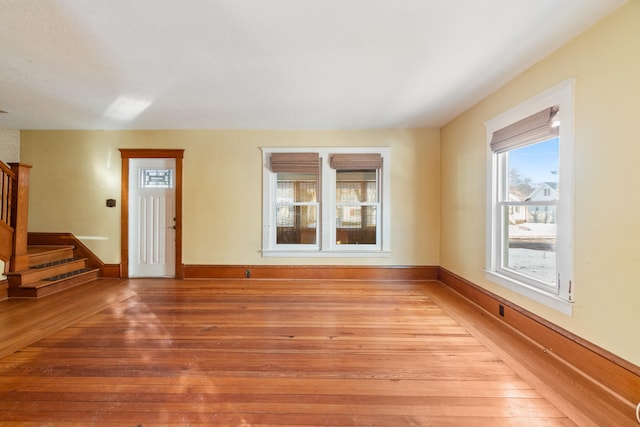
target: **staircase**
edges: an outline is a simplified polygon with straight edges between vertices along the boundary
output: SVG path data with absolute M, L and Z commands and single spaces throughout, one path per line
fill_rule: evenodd
M 11 298 L 37 298 L 77 286 L 94 280 L 102 275 L 104 264 L 80 241 L 69 233 L 28 233 L 28 222 L 29 178 L 31 166 L 18 163 L 6 164 L 0 161 L 0 261 L 5 261 L 5 273 L 7 280 L 0 280 L 0 299 Z
M 28 268 L 18 271 L 6 273 L 8 284 L 8 298 L 37 298 L 77 286 L 97 279 L 100 271 L 98 268 L 90 268 L 87 263 L 87 258 L 79 257 L 74 254 L 75 247 L 71 245 L 29 245 L 27 249 L 28 259 Z

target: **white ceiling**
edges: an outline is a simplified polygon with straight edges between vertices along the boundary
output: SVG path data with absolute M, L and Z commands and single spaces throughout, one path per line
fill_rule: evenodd
M 0 111 L 0 127 L 19 129 L 174 129 L 197 128 L 256 129 L 351 129 L 441 126 L 625 2 L 621 0 L 47 0 L 0 0 Z M 146 109 L 134 117 L 125 118 L 112 107 L 117 99 L 129 99 Z

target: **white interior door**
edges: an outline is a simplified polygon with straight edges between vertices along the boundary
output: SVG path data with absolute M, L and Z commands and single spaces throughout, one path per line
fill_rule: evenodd
M 131 158 L 129 164 L 129 277 L 175 277 L 175 158 Z

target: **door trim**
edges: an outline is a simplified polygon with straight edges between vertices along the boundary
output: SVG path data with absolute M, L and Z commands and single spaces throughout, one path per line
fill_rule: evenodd
M 134 158 L 175 158 L 176 177 L 175 209 L 176 219 L 175 224 L 176 228 L 175 239 L 175 278 L 180 279 L 184 278 L 184 270 L 182 260 L 182 189 L 183 167 L 182 161 L 184 154 L 184 149 L 121 149 L 122 166 L 121 175 L 121 243 L 120 254 L 121 258 L 120 267 L 120 278 L 129 278 L 128 262 L 129 246 L 129 159 Z

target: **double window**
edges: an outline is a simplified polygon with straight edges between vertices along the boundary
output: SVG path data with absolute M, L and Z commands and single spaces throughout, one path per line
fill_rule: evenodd
M 263 156 L 263 256 L 318 256 L 344 253 L 350 256 L 388 254 L 390 246 L 389 232 L 390 216 L 389 190 L 390 164 L 390 150 L 386 148 L 338 148 L 290 149 L 264 148 Z
M 573 241 L 573 81 L 567 81 L 486 123 L 489 143 L 489 180 L 487 236 L 487 273 L 490 280 L 570 315 L 573 296 L 572 248 Z

